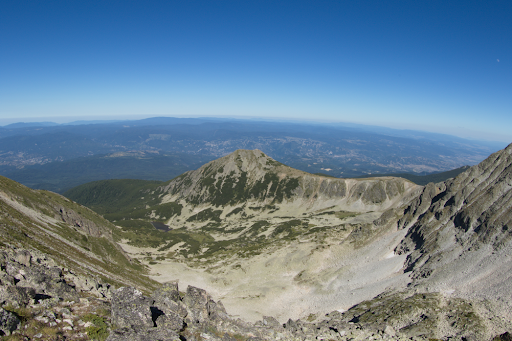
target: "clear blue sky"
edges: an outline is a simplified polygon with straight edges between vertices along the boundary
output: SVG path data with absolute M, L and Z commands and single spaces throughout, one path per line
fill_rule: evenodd
M 45 121 L 163 116 L 217 116 L 307 119 L 358 123 L 443 132 L 460 136 L 512 142 L 512 1 L 506 1 L 214 1 L 42 1 L 2 0 L 0 4 L 0 124 L 32 120 Z

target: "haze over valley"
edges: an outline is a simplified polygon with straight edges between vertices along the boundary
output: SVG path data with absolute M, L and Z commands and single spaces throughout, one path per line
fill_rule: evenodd
M 61 193 L 80 184 L 96 180 L 125 178 L 166 181 L 188 170 L 196 169 L 206 162 L 228 154 L 240 148 L 261 150 L 271 157 L 292 167 L 311 173 L 321 173 L 336 177 L 351 177 L 398 173 L 421 175 L 446 171 L 478 163 L 491 153 L 501 148 L 504 144 L 461 139 L 451 136 L 415 131 L 405 131 L 365 126 L 352 127 L 341 125 L 218 119 L 153 118 L 144 120 L 60 125 L 39 124 L 19 125 L 0 127 L 0 174 L 36 189 L 46 189 Z

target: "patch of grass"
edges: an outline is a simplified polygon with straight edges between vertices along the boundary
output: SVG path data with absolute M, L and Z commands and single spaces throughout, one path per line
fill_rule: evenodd
M 109 330 L 105 318 L 94 314 L 87 314 L 81 318 L 86 322 L 90 322 L 93 324 L 86 328 L 86 332 L 90 339 L 97 341 L 102 341 L 106 340 L 109 335 Z
M 222 214 L 222 210 L 213 210 L 212 208 L 208 208 L 208 209 L 203 210 L 194 215 L 190 216 L 187 220 L 188 222 L 199 221 L 203 221 L 212 220 L 217 222 L 221 222 L 220 215 Z
M 234 209 L 225 216 L 228 217 L 229 217 L 238 213 L 242 212 L 245 209 L 242 207 L 238 207 Z
M 342 219 L 350 217 L 354 217 L 360 214 L 356 212 L 339 211 L 337 212 L 335 212 L 335 216 L 340 219 Z

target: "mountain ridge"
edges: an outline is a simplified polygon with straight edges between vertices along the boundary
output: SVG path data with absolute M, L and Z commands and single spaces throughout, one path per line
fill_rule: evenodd
M 235 204 L 255 200 L 261 200 L 266 204 L 301 199 L 305 205 L 314 206 L 315 199 L 320 197 L 324 200 L 345 200 L 353 210 L 362 205 L 389 205 L 388 201 L 392 200 L 417 186 L 407 180 L 394 178 L 366 179 L 339 179 L 315 175 L 288 167 L 267 156 L 261 151 L 238 150 L 226 156 L 213 161 L 194 171 L 187 172 L 173 180 L 161 188 L 164 195 L 162 202 L 177 201 L 183 199 L 194 204 L 199 204 L 204 201 L 210 201 L 215 205 Z

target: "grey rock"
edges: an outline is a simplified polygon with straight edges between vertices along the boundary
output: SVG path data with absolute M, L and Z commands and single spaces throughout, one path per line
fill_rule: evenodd
M 20 323 L 20 321 L 16 315 L 10 312 L 5 310 L 2 308 L 0 308 L 0 331 L 1 331 L 6 335 L 10 335 L 13 331 L 17 329 L 17 328 Z
M 128 287 L 122 287 L 114 292 L 112 296 L 112 323 L 120 328 L 135 326 L 153 327 L 154 323 L 152 319 L 152 315 L 151 308 L 153 300 L 143 296 L 142 292 L 134 288 Z
M 162 328 L 147 328 L 140 326 L 135 326 L 131 328 L 126 327 L 119 329 L 115 330 L 111 333 L 107 339 L 107 341 L 179 341 L 181 340 L 178 334 L 174 331 L 168 329 Z
M 1 305 L 8 304 L 12 305 L 16 307 L 23 307 L 29 304 L 32 299 L 36 296 L 36 291 L 32 288 L 28 287 L 12 286 L 4 286 L 0 288 L 0 301 Z
M 32 258 L 31 253 L 27 250 L 22 250 L 18 252 L 17 252 L 15 256 L 15 260 L 19 263 L 27 267 L 31 265 L 31 262 Z
M 205 290 L 188 285 L 186 294 L 183 301 L 186 306 L 189 313 L 187 317 L 192 323 L 201 323 L 207 320 L 209 315 L 208 306 L 208 302 L 212 299 Z
M 180 301 L 180 295 L 178 289 L 178 282 L 176 281 L 171 281 L 173 282 L 169 282 L 165 283 L 152 294 L 152 297 L 155 301 L 164 303 L 165 302 L 169 301 L 178 302 Z
M 151 297 L 154 301 L 154 306 L 160 310 L 165 314 L 171 313 L 176 314 L 182 318 L 184 318 L 187 316 L 188 312 L 186 307 L 181 301 L 178 289 L 178 282 L 169 282 L 163 284 L 160 288 L 153 292 Z
M 271 328 L 276 330 L 280 330 L 284 328 L 283 327 L 282 325 L 278 320 L 271 316 L 263 316 L 262 320 L 257 322 L 257 326 L 258 325 L 268 328 Z
M 388 325 L 388 326 L 385 327 L 383 332 L 385 333 L 383 334 L 386 334 L 390 336 L 395 336 L 396 332 L 395 331 L 392 327 Z
M 177 332 L 181 331 L 184 327 L 184 321 L 181 317 L 174 313 L 170 312 L 169 313 L 161 315 L 157 317 L 155 323 L 157 327 L 166 328 L 166 329 L 170 329 Z

